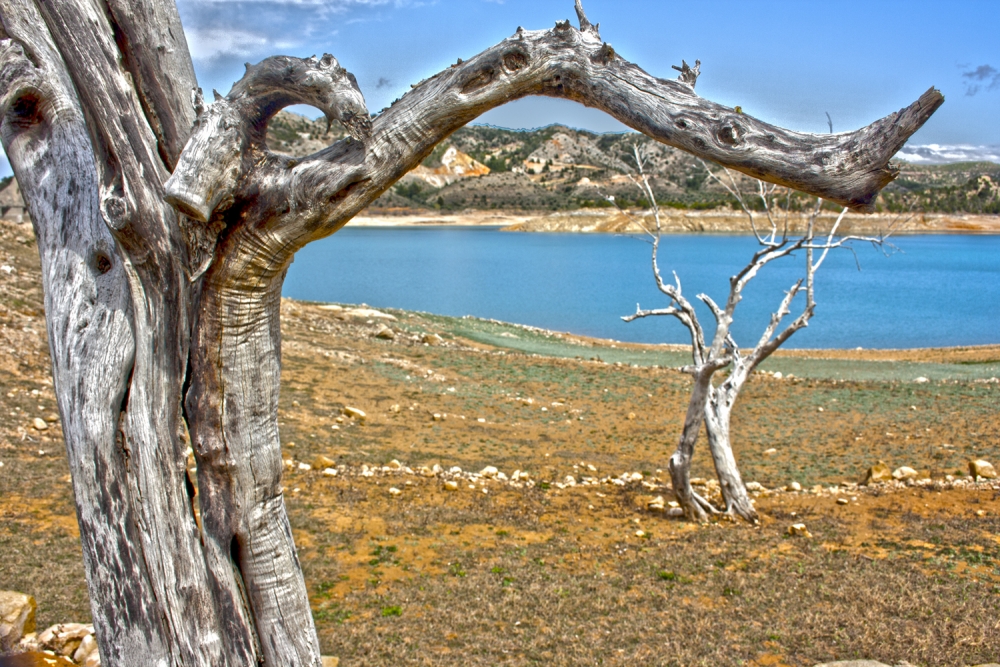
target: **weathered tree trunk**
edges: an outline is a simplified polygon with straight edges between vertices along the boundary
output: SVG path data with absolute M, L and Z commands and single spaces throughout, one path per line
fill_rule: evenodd
M 706 415 L 706 407 L 712 388 L 712 378 L 718 367 L 713 364 L 703 366 L 693 372 L 694 382 L 681 436 L 676 450 L 669 460 L 668 468 L 671 474 L 673 492 L 687 519 L 700 522 L 707 521 L 709 513 L 716 512 L 711 504 L 694 491 L 691 486 L 690 467 L 696 442 Z
M 749 522 L 754 523 L 758 522 L 758 516 L 739 471 L 730 441 L 730 424 L 734 395 L 727 391 L 728 387 L 725 383 L 722 387 L 713 388 L 705 405 L 705 417 L 709 448 L 719 482 L 726 514 L 738 516 Z
M 526 95 L 565 97 L 604 110 L 638 131 L 711 160 L 864 210 L 896 173 L 887 161 L 943 101 L 933 89 L 908 108 L 857 132 L 831 136 L 791 133 L 696 96 L 697 70 L 686 70 L 679 81 L 658 80 L 617 56 L 577 6 L 581 28 L 560 22 L 553 30 L 518 33 L 479 55 L 421 83 L 389 109 L 370 120 L 355 81 L 334 59 L 271 58 L 249 70 L 226 98 L 203 110 L 174 0 L 0 0 L 0 134 L 34 220 L 43 262 L 47 319 L 58 398 L 72 470 L 92 607 L 103 663 L 108 667 L 318 666 L 317 640 L 282 498 L 277 413 L 280 360 L 279 298 L 286 268 L 299 247 L 335 232 L 430 153 L 443 138 L 491 108 Z M 272 155 L 263 143 L 268 121 L 279 109 L 294 103 L 311 104 L 350 129 L 352 136 L 304 159 Z M 188 432 L 196 454 L 203 530 L 194 521 L 192 484 L 185 467 Z

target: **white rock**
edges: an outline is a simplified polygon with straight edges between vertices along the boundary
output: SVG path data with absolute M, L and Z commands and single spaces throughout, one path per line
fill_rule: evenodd
M 479 474 L 484 477 L 490 478 L 494 478 L 498 475 L 499 471 L 496 467 L 492 466 L 487 466 L 481 470 Z
M 338 472 L 335 468 L 327 468 L 323 469 L 322 474 L 328 476 L 335 476 L 339 473 Z
M 312 466 L 309 464 L 302 462 L 300 462 L 297 466 L 299 470 L 304 471 L 308 471 L 312 470 Z
M 91 654 L 97 652 L 98 648 L 94 635 L 89 634 L 84 637 L 76 651 L 73 655 L 73 661 L 79 664 L 83 664 Z
M 394 459 L 387 464 L 389 468 L 395 470 L 400 470 L 403 466 L 398 460 Z
M 777 449 L 773 448 L 769 448 L 762 453 L 765 455 L 769 455 L 767 456 L 773 455 L 777 453 Z
M 787 530 L 787 535 L 795 537 L 813 537 L 804 523 L 791 524 Z
M 969 467 L 970 475 L 974 478 L 994 479 L 997 478 L 997 472 L 995 468 L 990 462 L 980 459 L 980 460 L 969 461 Z
M 755 491 L 759 492 L 764 490 L 763 485 L 756 481 L 753 481 L 746 483 L 746 489 L 751 492 Z
M 33 419 L 33 426 L 36 430 L 41 431 L 47 430 L 49 427 L 48 423 L 44 420 L 37 417 Z
M 803 489 L 802 488 L 801 484 L 796 481 L 794 481 L 788 486 L 791 491 L 799 492 Z
M 914 380 L 917 383 L 927 383 L 931 381 L 927 378 L 922 376 L 918 377 Z
M 397 496 L 401 494 L 402 492 L 401 490 L 395 487 L 390 487 L 389 492 L 390 495 Z
M 892 472 L 892 477 L 897 480 L 904 481 L 911 480 L 915 480 L 919 477 L 919 473 L 914 469 L 903 465 Z
M 365 420 L 366 418 L 366 413 L 362 410 L 352 407 L 348 406 L 343 409 L 344 415 L 352 419 Z
M 0 591 L 0 652 L 4 652 L 13 648 L 25 634 L 33 632 L 35 628 L 36 603 L 32 596 L 12 591 Z
M 445 490 L 452 491 L 457 491 L 459 487 L 458 481 L 453 480 L 448 480 L 444 482 L 443 487 Z

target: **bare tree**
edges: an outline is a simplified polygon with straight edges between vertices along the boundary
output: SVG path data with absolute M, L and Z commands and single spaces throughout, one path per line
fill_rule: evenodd
M 570 99 L 605 111 L 640 132 L 709 160 L 863 210 L 898 172 L 888 161 L 944 100 L 938 90 L 928 90 L 914 104 L 855 132 L 826 136 L 787 131 L 695 95 L 695 71 L 681 81 L 660 80 L 619 56 L 577 5 L 579 30 L 566 21 L 541 32 L 519 29 L 510 38 L 421 82 L 389 108 L 371 118 L 356 83 L 334 58 L 272 57 L 250 68 L 230 93 L 204 108 L 174 0 L 0 0 L 0 135 L 31 212 L 42 260 L 46 313 L 56 389 L 72 474 L 94 622 L 104 665 L 111 667 L 319 666 L 319 651 L 305 588 L 283 503 L 277 412 L 280 359 L 279 297 L 286 269 L 298 248 L 337 231 L 459 128 L 495 106 L 532 94 Z M 352 134 L 311 156 L 296 159 L 268 152 L 264 139 L 269 121 L 283 106 L 313 104 Z M 185 465 L 189 443 L 195 452 L 202 526 L 195 521 L 193 487 Z
M 817 239 L 816 223 L 823 203 L 819 197 L 808 215 L 805 231 L 799 237 L 788 234 L 792 192 L 784 188 L 785 206 L 781 211 L 776 197 L 778 186 L 757 180 L 757 195 L 767 225 L 759 224 L 755 210 L 745 198 L 733 173 L 724 168 L 725 180 L 703 163 L 708 175 L 733 196 L 746 216 L 759 248 L 745 266 L 729 280 L 729 293 L 723 307 L 705 293 L 696 295 L 710 310 L 716 324 L 708 336 L 692 303 L 684 296 L 680 279 L 675 272 L 673 284 L 663 280 L 658 258 L 662 229 L 660 211 L 644 168 L 644 157 L 639 147 L 634 146 L 634 155 L 639 175 L 631 178 L 648 202 L 652 226 L 621 209 L 647 231 L 652 247 L 652 268 L 657 288 L 671 300 L 666 308 L 642 309 L 637 305 L 636 313 L 622 318 L 627 322 L 653 316 L 673 316 L 687 328 L 692 340 L 692 364 L 681 369 L 695 378 L 678 447 L 669 462 L 674 492 L 688 519 L 701 521 L 720 511 L 691 488 L 690 467 L 697 438 L 704 424 L 725 507 L 722 512 L 756 523 L 757 515 L 740 474 L 730 441 L 730 427 L 732 410 L 740 392 L 754 370 L 797 331 L 807 326 L 815 311 L 814 279 L 830 250 L 849 246 L 852 241 L 864 241 L 881 247 L 885 237 L 844 236 L 837 233 L 849 208 L 844 207 L 828 232 Z M 804 250 L 805 260 L 803 276 L 789 288 L 752 350 L 741 349 L 731 333 L 737 308 L 749 283 L 769 263 L 789 256 Z M 805 297 L 800 314 L 782 328 L 782 323 L 790 313 L 795 297 L 802 292 Z M 714 375 L 727 368 L 729 374 L 718 384 L 713 383 Z

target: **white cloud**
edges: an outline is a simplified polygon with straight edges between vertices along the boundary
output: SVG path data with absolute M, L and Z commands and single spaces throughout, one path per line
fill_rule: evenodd
M 915 164 L 942 164 L 958 162 L 985 161 L 1000 163 L 1000 145 L 975 145 L 961 144 L 957 145 L 939 144 L 929 144 L 925 145 L 904 146 L 896 155 L 899 159 Z
M 241 30 L 217 28 L 199 29 L 187 28 L 185 33 L 192 58 L 196 60 L 207 60 L 226 55 L 244 57 L 259 53 L 275 45 L 266 35 Z

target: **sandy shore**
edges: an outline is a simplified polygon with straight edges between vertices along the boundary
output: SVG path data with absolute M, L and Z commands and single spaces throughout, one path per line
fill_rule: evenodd
M 642 233 L 643 229 L 635 221 L 613 209 L 582 209 L 576 211 L 549 213 L 513 213 L 486 211 L 466 211 L 455 213 L 442 213 L 431 211 L 410 211 L 367 213 L 353 219 L 349 224 L 358 227 L 480 226 L 500 227 L 506 231 L 580 233 Z M 848 214 L 841 227 L 841 232 L 872 234 L 891 230 L 892 234 L 1000 234 L 1000 216 L 963 214 L 917 214 L 909 216 L 878 214 Z M 689 211 L 671 209 L 663 211 L 662 220 L 664 233 L 751 233 L 746 216 L 730 211 Z M 805 215 L 793 215 L 788 222 L 790 233 L 804 229 Z M 834 213 L 824 212 L 819 221 L 821 230 L 829 229 L 836 217 Z

